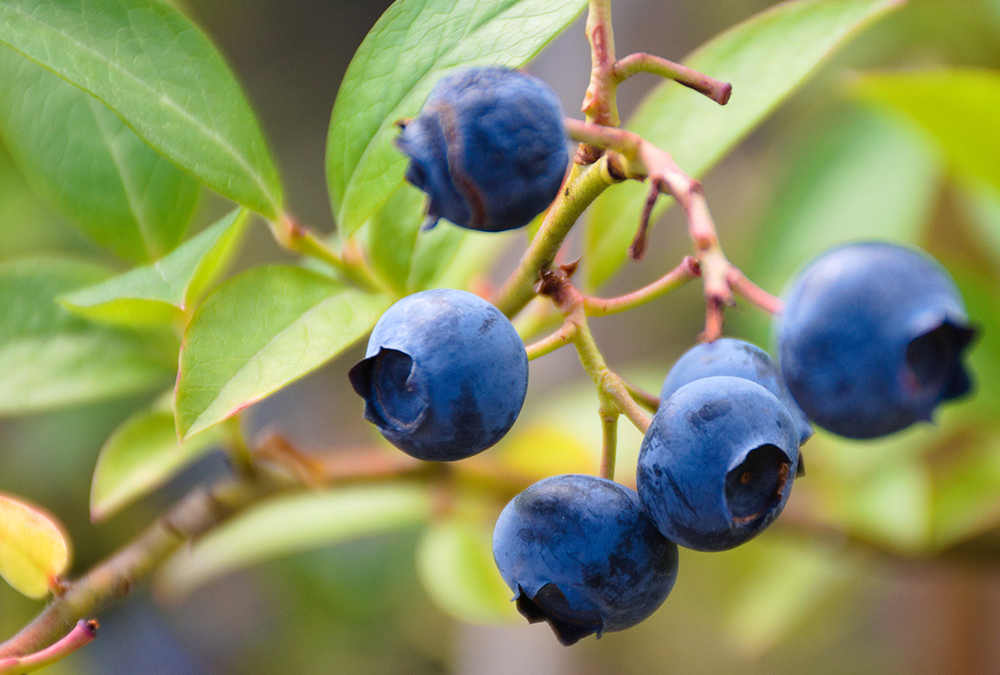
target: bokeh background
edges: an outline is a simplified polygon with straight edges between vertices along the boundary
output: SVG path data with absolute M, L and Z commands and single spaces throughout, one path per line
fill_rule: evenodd
M 853 85 L 859 72 L 948 67 L 1000 68 L 1000 3 L 996 0 L 913 0 L 856 38 L 703 179 L 728 257 L 774 294 L 808 255 L 837 240 L 873 235 L 920 244 L 938 256 L 958 280 L 982 335 L 971 356 L 980 392 L 974 399 L 948 408 L 938 421 L 876 443 L 846 443 L 821 433 L 803 449 L 809 468 L 778 525 L 739 550 L 715 555 L 683 551 L 674 593 L 652 618 L 634 629 L 563 649 L 543 624 L 469 622 L 443 611 L 422 585 L 414 554 L 423 537 L 419 527 L 337 543 L 249 567 L 201 586 L 184 599 L 157 600 L 145 585 L 104 617 L 98 641 L 49 670 L 64 674 L 453 673 L 457 675 L 635 673 L 986 674 L 1000 672 L 1000 456 L 996 418 L 1000 291 L 1000 202 L 994 188 L 962 170 L 939 139 L 905 115 L 860 100 Z M 325 137 L 340 78 L 365 34 L 389 4 L 386 0 L 198 0 L 182 7 L 211 36 L 236 72 L 261 120 L 285 182 L 289 207 L 300 220 L 327 234 L 334 231 L 324 176 Z M 89 477 L 104 439 L 138 405 L 135 397 L 0 421 L 0 488 L 44 505 L 66 525 L 75 545 L 74 573 L 82 572 L 129 539 L 190 486 L 227 471 L 222 455 L 212 455 L 136 506 L 97 526 L 88 517 Z M 360 355 L 359 347 L 249 411 L 249 433 L 277 430 L 305 447 L 327 448 L 373 442 L 370 426 L 360 422 L 361 404 L 346 384 L 345 370 Z M 700 294 L 693 285 L 637 310 L 594 322 L 595 336 L 611 367 L 655 392 L 673 359 L 693 344 L 704 320 Z M 541 465 L 550 449 L 561 457 L 600 450 L 596 398 L 571 349 L 532 363 L 530 394 L 514 445 L 531 443 Z M 646 51 L 677 60 L 723 29 L 773 4 L 764 0 L 617 0 L 613 12 L 617 53 Z M 0 146 L 0 259 L 47 249 L 101 255 L 53 207 L 32 192 Z M 582 18 L 529 66 L 557 90 L 569 114 L 576 116 L 590 70 Z M 672 209 L 653 229 L 650 254 L 601 289 L 606 296 L 631 290 L 671 269 L 690 248 L 680 213 Z M 12 634 L 42 607 L 0 585 L 0 633 Z M 725 332 L 769 346 L 769 320 L 751 307 L 730 311 Z M 244 244 L 236 268 L 288 259 L 258 226 Z M 624 120 L 656 79 L 641 75 L 619 90 Z M 641 437 L 623 426 L 620 475 L 625 482 Z M 197 222 L 207 225 L 227 207 L 220 198 L 204 195 Z M 523 249 L 523 239 L 513 235 L 494 275 L 500 280 Z

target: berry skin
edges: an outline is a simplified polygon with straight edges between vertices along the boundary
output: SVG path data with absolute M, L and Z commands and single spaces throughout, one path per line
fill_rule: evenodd
M 864 242 L 831 249 L 809 263 L 793 281 L 786 295 L 786 305 L 777 325 L 780 365 L 789 389 L 807 415 L 820 427 L 849 438 L 873 438 L 896 432 L 919 420 L 929 420 L 937 404 L 966 394 L 972 386 L 961 360 L 975 333 L 969 325 L 964 305 L 955 285 L 943 268 L 925 253 L 890 243 Z
M 493 534 L 494 559 L 505 582 L 514 592 L 518 609 L 530 622 L 547 621 L 562 644 L 571 645 L 587 635 L 626 629 L 644 620 L 662 604 L 675 583 L 678 565 L 677 545 L 662 536 L 644 511 L 635 492 L 613 481 L 586 475 L 559 475 L 542 480 L 520 493 L 501 512 Z
M 695 380 L 711 376 L 730 376 L 743 378 L 757 383 L 773 394 L 784 404 L 797 426 L 800 436 L 800 445 L 813 436 L 813 430 L 807 418 L 789 392 L 778 367 L 766 352 L 753 344 L 733 338 L 722 338 L 709 343 L 699 344 L 687 351 L 673 366 L 665 379 L 661 393 L 661 401 L 665 401 L 680 387 Z
M 469 292 L 454 290 L 431 290 L 410 295 L 391 306 L 378 321 L 370 336 L 365 359 L 352 366 L 348 376 L 356 392 L 365 399 L 364 417 L 375 424 L 386 439 L 405 452 L 421 460 L 448 461 L 469 457 L 496 443 L 510 429 L 520 412 L 527 389 L 528 363 L 524 345 L 508 319 L 490 303 Z
M 456 71 L 443 77 L 433 89 L 417 117 L 397 123 L 402 129 L 395 143 L 410 159 L 405 179 L 429 195 L 425 229 L 432 227 L 442 217 L 459 226 L 475 230 L 500 231 L 522 227 L 549 206 L 560 189 L 569 159 L 565 136 L 562 107 L 556 95 L 544 82 L 527 74 L 499 67 L 477 67 Z
M 641 446 L 637 474 L 637 490 L 643 505 L 665 537 L 684 547 L 705 551 L 721 551 L 740 545 L 763 531 L 781 512 L 789 496 L 798 465 L 799 431 L 785 406 L 772 393 L 748 379 L 726 376 L 700 378 L 679 388 L 656 412 Z

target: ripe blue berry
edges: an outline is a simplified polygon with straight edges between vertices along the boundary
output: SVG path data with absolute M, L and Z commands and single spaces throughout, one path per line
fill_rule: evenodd
M 457 460 L 476 454 L 497 442 L 511 428 L 521 409 L 527 389 L 528 363 L 524 345 L 508 319 L 490 303 L 472 294 L 455 290 L 432 290 L 413 294 L 395 303 L 380 318 L 370 336 L 365 359 L 354 365 L 348 374 L 355 391 L 366 400 L 364 417 L 376 425 L 385 438 L 403 451 L 419 459 L 437 461 Z
M 759 534 L 778 516 L 788 499 L 798 464 L 799 432 L 786 407 L 770 392 L 748 379 L 725 376 L 704 377 L 681 387 L 662 403 L 645 435 L 640 451 L 637 474 L 637 493 L 662 534 L 681 546 L 706 551 L 730 549 Z
M 635 492 L 612 481 L 588 475 L 560 475 L 544 479 L 523 491 L 503 508 L 493 534 L 493 554 L 502 577 L 515 594 L 518 610 L 531 622 L 548 621 L 561 643 L 568 646 L 591 634 L 622 630 L 643 621 L 661 605 L 674 585 L 678 564 L 677 545 L 662 536 L 644 511 Z
M 946 271 L 925 253 L 890 243 L 868 242 L 846 245 L 826 252 L 808 264 L 791 283 L 777 328 L 780 365 L 790 391 L 811 420 L 827 430 L 850 438 L 872 438 L 896 432 L 919 420 L 929 420 L 938 403 L 964 395 L 970 390 L 970 380 L 961 360 L 974 335 L 959 293 Z
M 526 225 L 552 202 L 560 188 L 568 162 L 562 107 L 556 95 L 545 83 L 531 75 L 498 67 L 477 67 L 457 71 L 443 77 L 432 90 L 418 117 L 398 123 L 402 130 L 396 140 L 397 147 L 411 159 L 405 175 L 408 181 L 429 195 L 425 228 L 431 227 L 442 217 L 464 228 L 489 231 L 504 231 Z
M 778 367 L 764 350 L 747 342 L 731 338 L 722 338 L 709 343 L 699 344 L 687 351 L 673 366 L 665 379 L 661 393 L 661 401 L 665 401 L 680 387 L 695 380 L 712 376 L 731 376 L 750 380 L 762 386 L 774 395 L 785 405 L 796 424 L 800 435 L 800 445 L 813 436 L 813 430 L 806 416 L 792 397 L 785 384 Z

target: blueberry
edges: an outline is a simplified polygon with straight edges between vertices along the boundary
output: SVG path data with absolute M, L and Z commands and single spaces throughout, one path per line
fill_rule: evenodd
M 531 622 L 548 621 L 561 643 L 568 646 L 591 634 L 622 630 L 643 621 L 663 603 L 675 583 L 678 565 L 677 545 L 662 536 L 643 510 L 636 492 L 612 481 L 588 475 L 560 475 L 544 479 L 521 492 L 501 511 L 493 536 L 493 554 L 502 577 L 515 594 L 518 610 Z
M 850 244 L 826 252 L 809 263 L 792 282 L 786 294 L 786 307 L 777 324 L 780 365 L 789 389 L 807 415 L 822 428 L 850 438 L 873 438 L 896 432 L 920 420 L 930 420 L 934 409 L 942 402 L 970 392 L 970 380 L 961 360 L 975 333 L 970 326 L 960 294 L 946 271 L 925 253 L 891 243 L 869 242 Z
M 527 74 L 498 67 L 477 67 L 456 71 L 442 78 L 434 87 L 417 117 L 399 122 L 401 130 L 395 145 L 410 158 L 405 179 L 429 195 L 426 227 L 431 227 L 442 217 L 460 226 L 474 230 L 501 231 L 524 226 L 551 204 L 560 188 L 568 162 L 562 107 L 556 95 L 544 82 Z
M 781 513 L 790 493 L 798 465 L 799 431 L 785 406 L 773 394 L 751 380 L 728 376 L 714 376 L 698 379 L 679 388 L 661 405 L 643 439 L 637 470 L 637 490 L 643 504 L 664 535 L 681 546 L 704 551 L 726 550 L 741 544 L 763 531 Z
M 680 387 L 695 380 L 711 376 L 731 376 L 750 380 L 762 386 L 777 397 L 787 408 L 799 431 L 801 445 L 813 435 L 813 430 L 805 414 L 794 400 L 785 384 L 777 365 L 763 349 L 744 341 L 731 338 L 722 338 L 709 343 L 699 344 L 687 351 L 673 366 L 665 379 L 661 393 L 661 401 L 665 401 Z
M 356 392 L 365 399 L 364 417 L 375 424 L 386 439 L 405 452 L 422 460 L 449 461 L 472 456 L 497 442 L 513 426 L 522 406 L 527 389 L 528 363 L 523 343 L 508 319 L 490 303 L 470 293 L 456 290 L 430 290 L 407 296 L 390 307 L 378 321 L 370 336 L 365 359 L 352 366 L 348 376 Z

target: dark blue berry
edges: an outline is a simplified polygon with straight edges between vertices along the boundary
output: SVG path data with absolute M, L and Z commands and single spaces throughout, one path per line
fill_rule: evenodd
M 800 445 L 813 436 L 813 430 L 806 416 L 788 391 L 777 365 L 764 350 L 747 342 L 731 338 L 722 338 L 709 343 L 699 344 L 687 351 L 673 366 L 665 379 L 661 393 L 661 401 L 665 401 L 680 387 L 695 380 L 712 376 L 731 376 L 750 380 L 762 386 L 777 397 L 786 407 L 796 424 L 800 435 Z
M 375 424 L 386 439 L 408 454 L 423 460 L 444 461 L 467 458 L 496 443 L 511 428 L 521 409 L 527 389 L 528 365 L 525 347 L 509 320 L 490 303 L 472 294 L 456 290 L 429 290 L 406 297 L 391 306 L 377 323 L 368 342 L 366 358 L 353 366 L 348 374 L 355 391 L 365 399 L 364 417 Z
M 641 446 L 637 474 L 638 496 L 661 532 L 679 545 L 698 550 L 715 551 L 734 548 L 760 533 L 781 513 L 790 493 L 799 460 L 799 430 L 783 403 L 763 387 L 747 379 L 725 376 L 700 378 L 677 389 L 657 410 Z
M 678 564 L 677 546 L 661 535 L 644 511 L 635 492 L 610 480 L 584 475 L 560 475 L 541 480 L 515 497 L 501 512 L 493 536 L 493 553 L 501 575 L 514 594 L 518 609 L 531 622 L 548 621 L 561 643 L 568 646 L 591 634 L 622 630 L 643 621 L 662 604 L 675 583 Z
M 780 365 L 789 389 L 807 415 L 820 427 L 850 438 L 872 438 L 896 432 L 920 420 L 930 420 L 934 409 L 943 401 L 962 396 L 970 391 L 970 380 L 961 360 L 974 335 L 959 292 L 946 271 L 934 260 L 922 252 L 891 243 L 865 242 L 834 248 L 810 262 L 793 281 L 786 294 L 786 305 L 777 327 Z
M 562 107 L 555 93 L 542 81 L 527 74 L 498 67 L 479 67 L 460 70 L 443 77 L 435 86 L 417 117 L 399 122 L 402 130 L 395 142 L 398 148 L 411 159 L 405 175 L 408 181 L 429 195 L 426 227 L 431 227 L 442 217 L 460 226 L 476 230 L 501 231 L 524 226 L 552 203 L 561 185 L 568 162 Z

